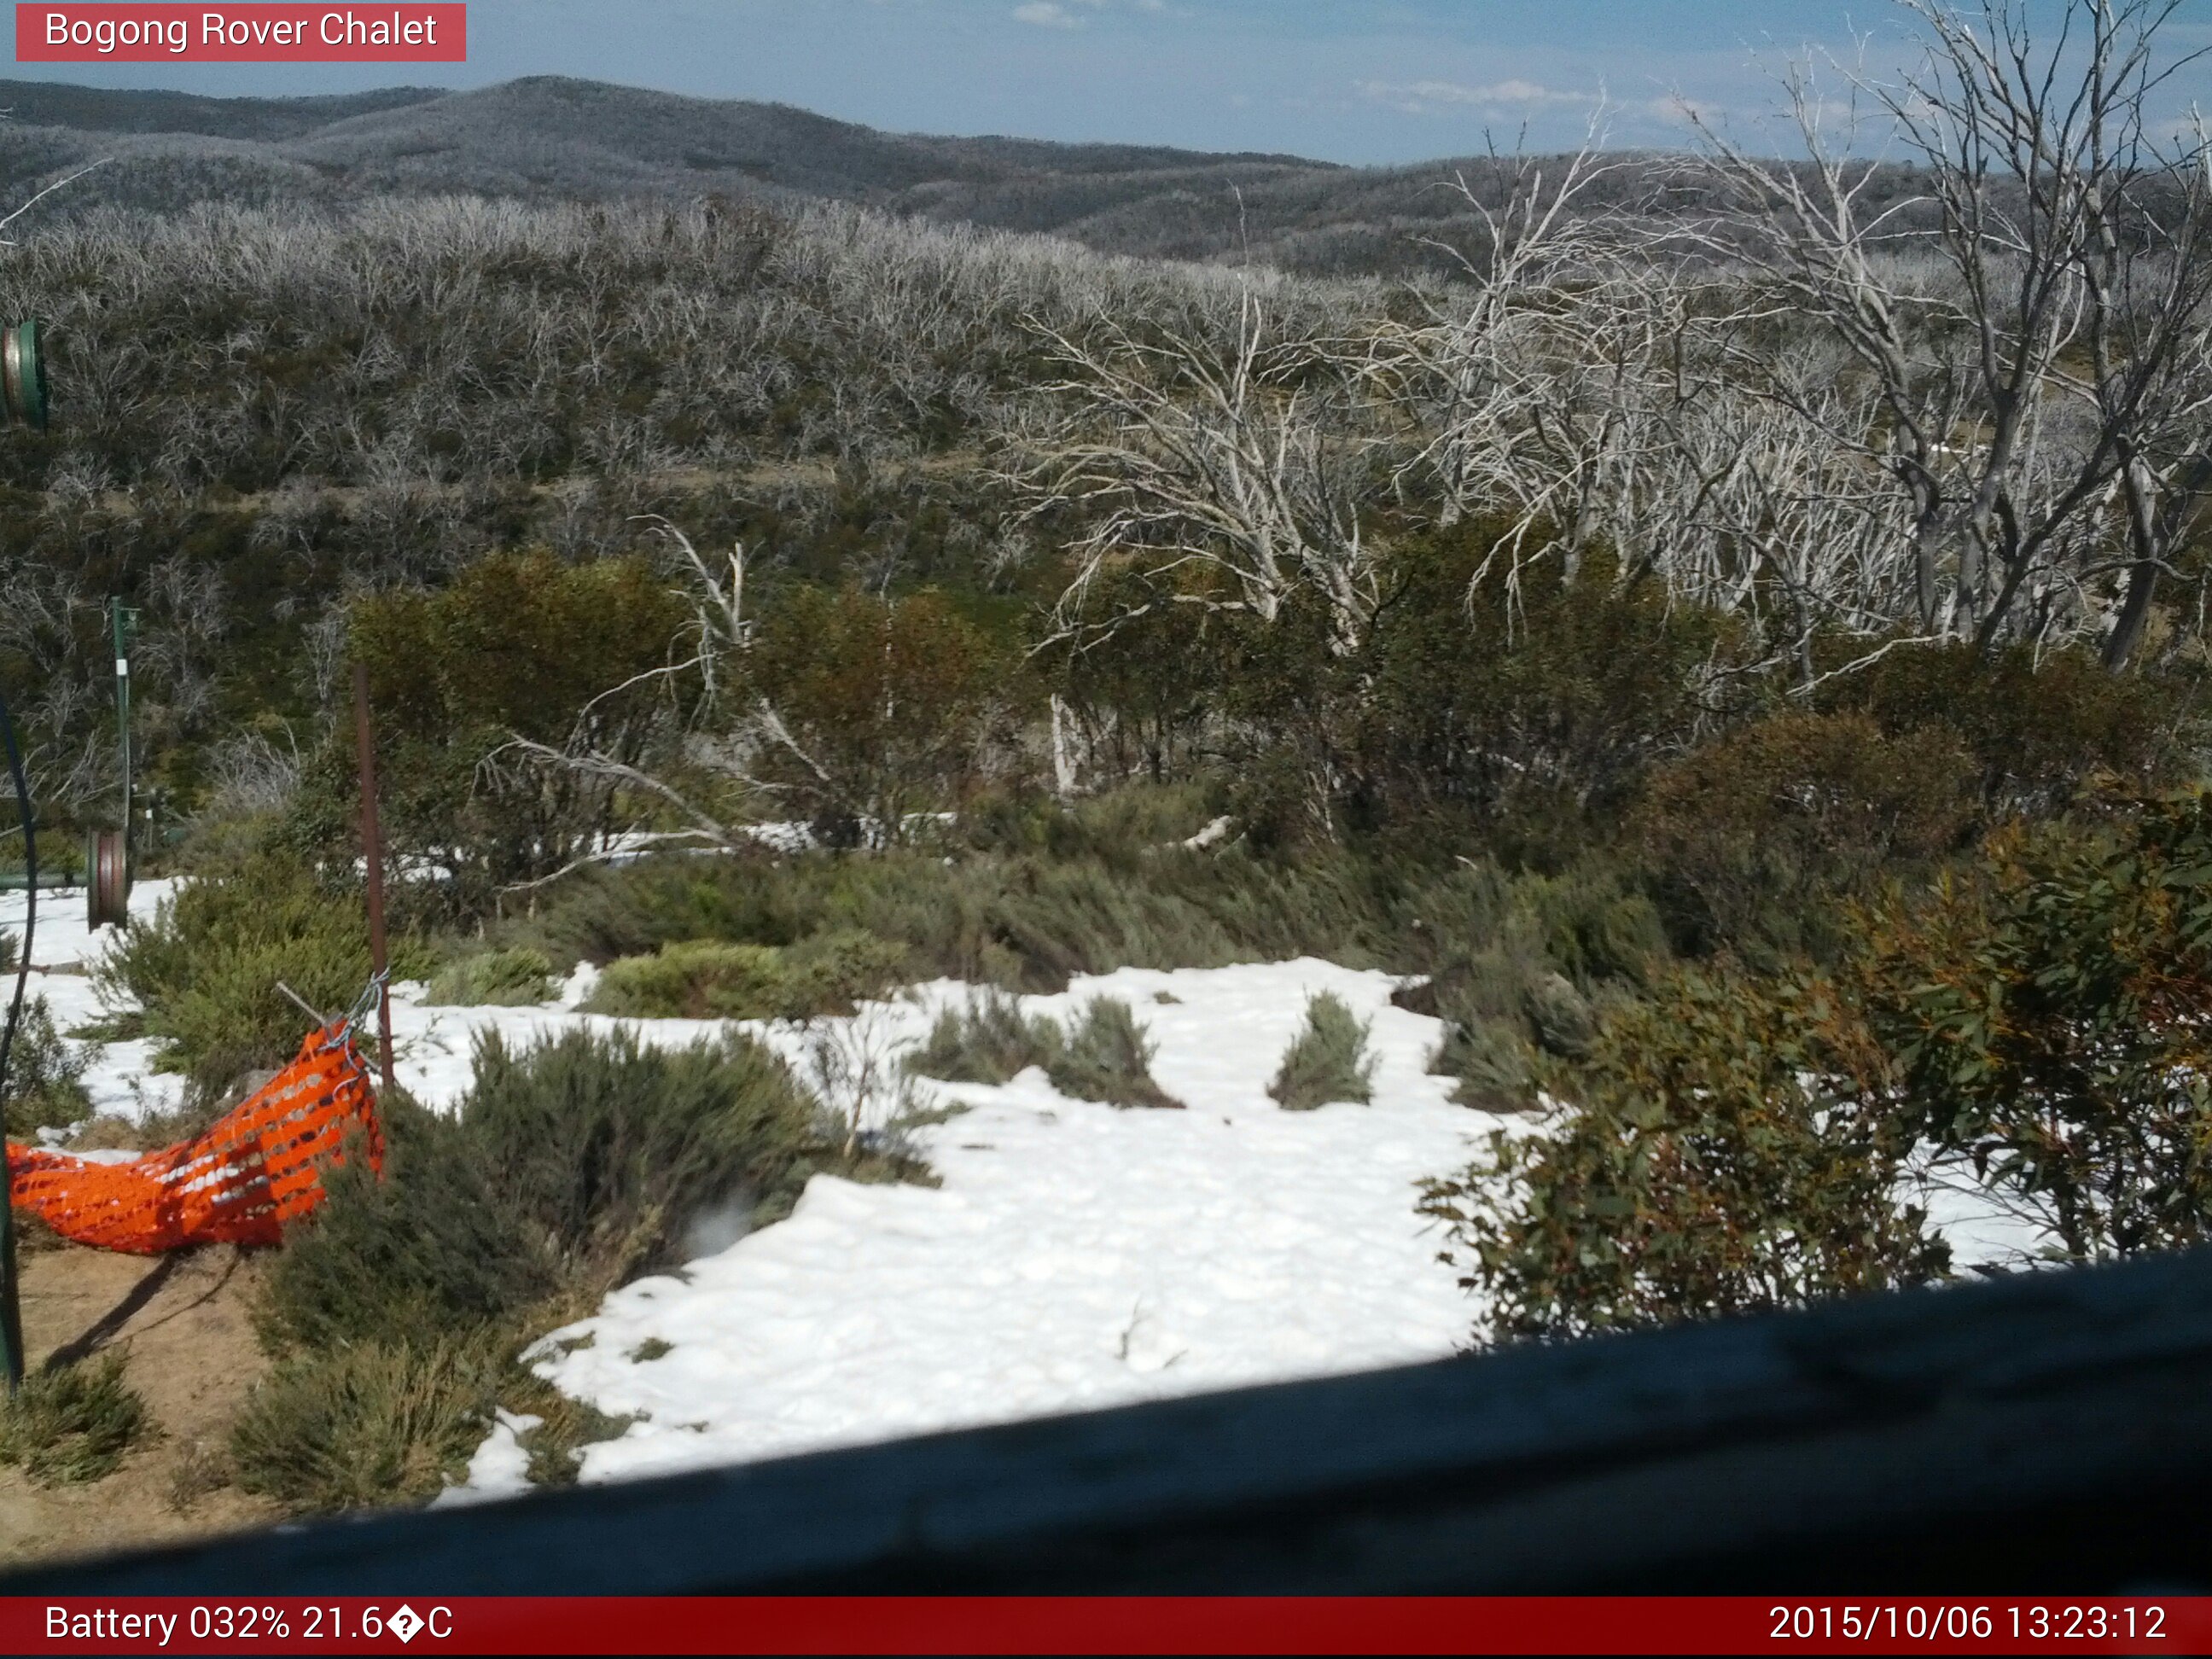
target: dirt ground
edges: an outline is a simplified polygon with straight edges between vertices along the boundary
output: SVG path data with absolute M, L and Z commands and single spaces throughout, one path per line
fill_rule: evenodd
M 67 1364 L 116 1348 L 127 1353 L 125 1378 L 144 1398 L 159 1433 L 143 1437 L 107 1478 L 82 1486 L 40 1488 L 15 1468 L 0 1468 L 0 1571 L 45 1559 L 97 1553 L 265 1524 L 280 1517 L 277 1506 L 227 1485 L 222 1453 L 231 1419 L 266 1363 L 252 1331 L 247 1311 L 258 1267 L 250 1254 L 224 1245 L 147 1259 L 69 1245 L 27 1250 L 21 1258 L 21 1297 L 27 1359 L 33 1370 L 55 1359 Z

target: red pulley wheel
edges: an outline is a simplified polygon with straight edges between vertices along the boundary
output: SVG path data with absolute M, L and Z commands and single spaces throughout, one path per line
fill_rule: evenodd
M 88 925 L 94 928 L 109 924 L 121 927 L 127 920 L 129 879 L 124 836 L 120 831 L 95 831 L 91 837 L 88 890 Z

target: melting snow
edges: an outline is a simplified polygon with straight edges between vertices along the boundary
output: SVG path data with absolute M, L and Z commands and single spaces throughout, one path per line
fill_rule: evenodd
M 1170 1395 L 1440 1358 L 1465 1340 L 1475 1311 L 1414 1205 L 1419 1180 L 1458 1170 L 1495 1118 L 1449 1103 L 1449 1079 L 1427 1074 L 1442 1024 L 1389 1005 L 1393 977 L 1308 960 L 1202 970 L 1127 970 L 1077 980 L 1066 994 L 1022 999 L 1024 1012 L 1066 1018 L 1093 994 L 1127 999 L 1158 1047 L 1153 1073 L 1188 1110 L 1123 1110 L 1063 1097 L 1034 1069 L 999 1087 L 914 1080 L 917 1105 L 957 1111 L 908 1132 L 942 1186 L 866 1185 L 817 1176 L 786 1221 L 746 1234 L 742 1215 L 705 1218 L 685 1268 L 617 1290 L 593 1316 L 547 1336 L 533 1352 L 538 1371 L 568 1394 L 632 1422 L 619 1437 L 586 1448 L 580 1478 L 599 1482 Z M 489 1031 L 521 1044 L 568 1030 L 627 1027 L 653 1045 L 682 1046 L 726 1030 L 718 1021 L 617 1020 L 577 1012 L 596 974 L 580 965 L 554 1002 L 529 1008 L 425 1007 L 420 984 L 393 988 L 398 1079 L 427 1104 L 450 1110 L 468 1091 L 475 1040 Z M 1371 1024 L 1376 1099 L 1289 1114 L 1264 1094 L 1313 993 L 1333 990 Z M 84 974 L 116 936 L 87 932 L 82 891 L 42 894 L 33 983 L 64 1031 L 104 1013 Z M 940 981 L 841 1021 L 745 1025 L 799 1067 L 823 1032 L 888 1057 L 910 1048 L 969 988 Z M 133 1117 L 179 1099 L 180 1080 L 150 1073 L 143 1042 L 100 1045 L 86 1079 L 99 1111 Z M 1963 1266 L 2033 1248 L 2033 1234 L 1954 1181 L 1932 1195 Z M 525 1489 L 528 1419 L 503 1413 L 447 1502 L 480 1501 Z M 132 892 L 132 914 L 148 915 L 173 884 L 145 881 Z M 20 930 L 24 896 L 0 893 L 0 925 Z

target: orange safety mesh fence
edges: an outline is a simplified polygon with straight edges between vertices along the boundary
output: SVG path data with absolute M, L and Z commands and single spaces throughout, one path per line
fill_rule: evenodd
M 384 1145 L 368 1072 L 350 1038 L 349 1021 L 339 1020 L 309 1035 L 295 1059 L 270 1082 L 196 1137 L 127 1162 L 109 1164 L 9 1142 L 6 1147 L 15 1206 L 34 1213 L 56 1232 L 76 1243 L 146 1255 L 202 1243 L 275 1244 L 285 1225 L 311 1212 L 323 1200 L 320 1166 L 338 1160 L 348 1130 L 359 1127 L 369 1164 L 380 1173 Z

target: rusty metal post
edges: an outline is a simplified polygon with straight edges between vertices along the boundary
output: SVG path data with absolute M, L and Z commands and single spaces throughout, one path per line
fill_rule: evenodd
M 379 1060 L 380 1088 L 387 1093 L 394 1087 L 388 987 L 380 982 L 387 964 L 381 842 L 377 813 L 377 787 L 367 665 L 356 660 L 353 671 L 362 809 L 362 830 L 373 970 L 379 977 Z

